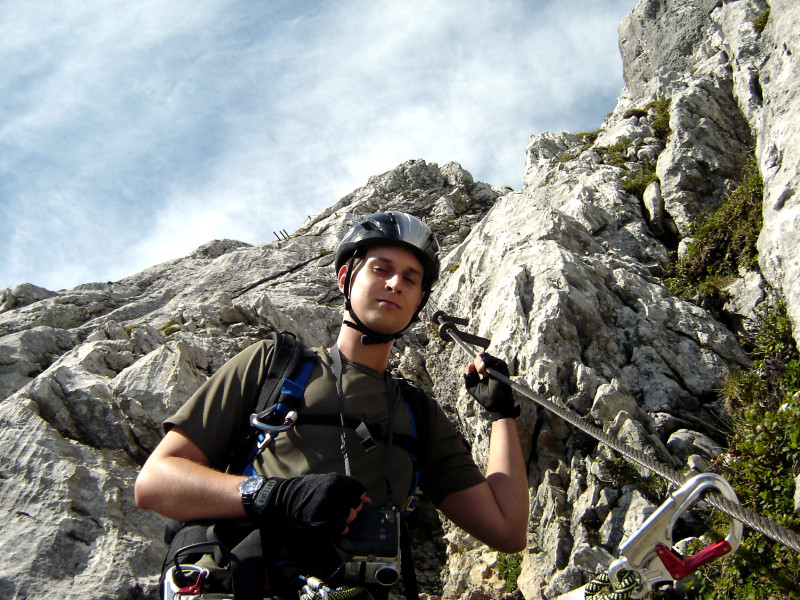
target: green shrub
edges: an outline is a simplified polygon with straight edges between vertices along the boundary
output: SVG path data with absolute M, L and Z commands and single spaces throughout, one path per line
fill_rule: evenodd
M 622 138 L 620 141 L 608 147 L 600 146 L 596 148 L 603 156 L 605 163 L 614 166 L 625 166 L 627 159 L 627 150 L 632 145 L 632 141 L 627 138 Z
M 639 118 L 648 116 L 648 111 L 644 109 L 632 108 L 634 109 L 629 109 L 625 111 L 623 115 L 623 119 L 627 119 L 633 117 Z
M 176 332 L 180 330 L 180 325 L 178 325 L 174 319 L 171 319 L 161 327 L 161 331 L 165 336 L 169 336 Z
M 768 22 L 770 14 L 770 8 L 768 5 L 756 18 L 754 22 L 754 27 L 757 33 L 761 34 L 765 28 Z
M 653 116 L 652 126 L 656 133 L 656 136 L 663 141 L 666 141 L 671 133 L 669 107 L 670 109 L 670 99 L 658 99 L 648 104 L 648 110 L 652 110 Z
M 690 244 L 687 254 L 682 260 L 671 263 L 667 268 L 665 283 L 672 293 L 687 300 L 694 301 L 699 293 L 712 293 L 732 277 L 737 276 L 740 268 L 754 270 L 758 268 L 758 256 L 756 244 L 762 225 L 763 181 L 753 157 L 746 162 L 741 183 L 722 203 L 717 209 L 693 222 L 690 229 L 694 242 Z
M 756 310 L 754 334 L 743 343 L 753 362 L 753 369 L 732 371 L 724 381 L 718 393 L 729 413 L 728 453 L 712 461 L 712 469 L 721 474 L 736 490 L 742 505 L 795 531 L 800 531 L 800 518 L 794 511 L 795 478 L 800 470 L 800 357 L 785 306 L 780 299 L 771 294 Z M 696 221 L 691 228 L 694 239 L 685 258 L 670 265 L 665 283 L 680 296 L 694 299 L 719 289 L 725 279 L 736 275 L 739 268 L 757 269 L 756 241 L 761 228 L 761 206 L 763 202 L 763 183 L 753 158 L 746 163 L 741 183 L 716 211 Z M 734 555 L 709 563 L 699 572 L 686 597 L 715 598 L 745 598 L 759 600 L 800 598 L 800 555 L 747 528 L 740 548 Z M 711 531 L 727 531 L 729 519 L 720 512 L 707 515 Z
M 625 190 L 630 194 L 642 199 L 647 186 L 658 179 L 654 165 L 647 165 L 644 169 L 629 177 L 624 178 L 622 182 Z
M 522 564 L 522 556 L 520 553 L 511 555 L 499 553 L 497 559 L 496 568 L 500 577 L 505 580 L 503 591 L 507 594 L 511 593 L 517 589 L 517 584 L 518 578 L 521 572 Z
M 585 132 L 577 133 L 577 137 L 581 138 L 585 143 L 592 144 L 596 141 L 602 131 L 603 130 L 595 130 L 597 131 Z
M 791 332 L 791 322 L 780 299 L 763 302 L 756 314 L 757 328 L 750 346 L 750 354 L 754 362 L 753 369 L 732 372 L 721 387 L 720 394 L 731 415 L 731 432 L 728 453 L 715 461 L 713 466 L 736 490 L 741 503 L 753 511 L 796 531 L 800 530 L 800 518 L 794 511 L 794 480 L 800 467 L 800 355 Z M 713 563 L 703 570 L 696 586 L 702 598 L 742 597 L 767 600 L 774 598 L 800 598 L 800 555 L 747 528 L 740 550 L 732 557 Z M 710 523 L 712 529 L 721 530 L 719 519 L 723 517 L 717 513 Z

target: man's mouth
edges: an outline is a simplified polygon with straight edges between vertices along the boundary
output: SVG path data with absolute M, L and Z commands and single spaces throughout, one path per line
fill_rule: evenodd
M 391 307 L 398 308 L 400 308 L 400 305 L 395 302 L 391 300 L 387 299 L 383 298 L 385 299 L 378 299 L 378 303 L 382 305 L 387 305 Z

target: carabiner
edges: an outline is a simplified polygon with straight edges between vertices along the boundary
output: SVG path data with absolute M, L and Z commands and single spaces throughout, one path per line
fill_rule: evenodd
M 310 598 L 314 598 L 318 595 L 320 600 L 328 600 L 329 595 L 332 591 L 323 581 L 315 577 L 306 577 L 301 575 L 299 578 L 305 584 L 302 588 L 302 595 Z
M 639 579 L 639 586 L 630 597 L 642 598 L 648 594 L 656 582 L 672 582 L 682 579 L 710 561 L 736 551 L 740 544 L 743 527 L 740 521 L 731 518 L 729 532 L 725 539 L 714 543 L 689 557 L 683 557 L 673 549 L 672 532 L 677 521 L 698 499 L 702 493 L 713 487 L 728 501 L 738 504 L 736 493 L 724 478 L 714 473 L 703 473 L 689 479 L 664 502 L 644 523 L 639 530 L 620 546 L 620 558 L 611 564 L 608 571 L 612 584 L 616 588 L 620 571 L 633 571 Z
M 259 413 L 252 413 L 250 419 L 250 424 L 259 429 L 272 433 L 279 433 L 287 430 L 294 426 L 298 413 L 294 410 L 288 410 L 285 415 L 281 416 L 280 411 L 286 410 L 286 406 L 280 403 L 272 406 L 266 410 Z M 274 425 L 264 422 L 264 420 L 276 416 L 282 420 L 280 424 Z

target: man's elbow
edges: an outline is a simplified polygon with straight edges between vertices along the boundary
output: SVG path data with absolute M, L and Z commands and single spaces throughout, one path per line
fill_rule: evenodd
M 525 530 L 519 534 L 513 533 L 506 536 L 493 545 L 494 549 L 505 554 L 514 554 L 524 551 L 527 545 Z
M 135 503 L 138 508 L 148 510 L 152 510 L 154 506 L 154 501 L 156 497 L 154 480 L 152 476 L 145 467 L 137 477 L 134 487 L 134 493 Z

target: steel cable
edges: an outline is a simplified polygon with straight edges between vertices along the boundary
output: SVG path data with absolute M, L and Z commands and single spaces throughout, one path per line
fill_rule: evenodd
M 573 411 L 531 390 L 527 387 L 510 379 L 492 368 L 487 368 L 487 372 L 496 379 L 511 386 L 514 391 L 532 400 L 630 460 L 659 475 L 679 487 L 685 483 L 686 478 L 676 470 L 629 446 L 610 436 Z M 753 529 L 795 551 L 800 553 L 800 536 L 787 528 L 740 505 L 731 502 L 714 491 L 703 496 L 705 501 L 730 517 L 734 518 Z M 475 350 L 457 336 L 459 332 L 454 326 L 446 329 L 446 335 L 456 342 L 468 355 L 475 356 Z

